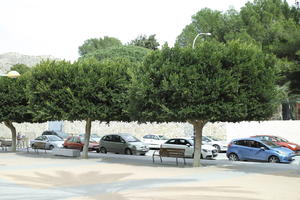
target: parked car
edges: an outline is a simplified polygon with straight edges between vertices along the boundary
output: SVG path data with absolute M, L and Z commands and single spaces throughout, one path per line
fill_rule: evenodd
M 149 134 L 144 136 L 143 135 L 142 141 L 148 145 L 150 149 L 159 149 L 161 144 L 165 143 L 168 139 L 168 138 L 162 135 Z
M 202 140 L 205 144 L 209 144 L 215 147 L 218 151 L 218 152 L 227 151 L 227 149 L 228 143 L 225 141 L 209 136 L 202 136 Z
M 233 161 L 244 160 L 249 160 L 266 161 L 276 163 L 280 162 L 287 163 L 292 162 L 293 158 L 295 155 L 294 151 L 284 147 L 282 147 L 276 144 L 271 141 L 263 140 L 261 140 L 257 138 L 241 138 L 243 139 L 238 139 L 232 140 L 228 146 L 227 155 L 228 159 Z
M 63 139 L 66 139 L 69 135 L 65 133 L 61 132 L 53 131 L 45 131 L 41 134 L 44 135 L 54 135 Z
M 283 138 L 278 136 L 268 135 L 257 135 L 255 136 L 250 136 L 253 137 L 258 138 L 262 140 L 273 141 L 271 142 L 275 143 L 280 146 L 288 148 L 294 151 L 300 151 L 300 145 L 292 142 L 290 142 L 287 140 Z
M 185 149 L 185 157 L 190 157 L 190 158 L 194 157 L 194 140 L 191 138 L 174 138 L 170 139 L 163 144 L 162 143 L 162 147 L 167 148 L 174 148 Z M 209 158 L 213 158 L 217 156 L 218 155 L 217 150 L 216 148 L 211 145 L 207 144 L 202 144 L 201 147 L 201 158 L 205 158 L 205 159 Z
M 99 143 L 100 148 L 100 152 L 103 153 L 111 152 L 132 155 L 132 154 L 139 155 L 145 155 L 149 150 L 149 149 L 148 145 L 142 142 L 131 134 L 123 133 L 119 134 L 112 134 L 106 135 L 102 137 Z
M 101 138 L 102 137 L 98 135 L 93 133 L 93 134 L 90 135 L 90 140 L 95 142 L 99 143 L 99 142 Z M 79 134 L 80 137 L 84 137 L 85 134 Z
M 76 136 L 70 136 L 65 140 L 64 145 L 63 143 L 64 148 L 74 149 L 78 149 L 82 151 L 84 146 L 84 137 Z M 90 141 L 89 144 L 88 150 L 91 151 L 96 151 L 98 153 L 100 152 L 99 145 L 98 143 L 94 141 Z
M 30 146 L 35 149 L 47 149 L 52 150 L 54 148 L 62 148 L 63 146 L 64 140 L 62 138 L 58 137 L 55 135 L 43 135 L 38 137 L 33 140 L 30 141 Z

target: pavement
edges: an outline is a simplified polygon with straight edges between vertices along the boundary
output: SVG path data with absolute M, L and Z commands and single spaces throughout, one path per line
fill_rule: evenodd
M 105 154 L 89 153 L 89 159 L 74 158 L 54 156 L 49 151 L 45 154 L 42 150 L 39 154 L 32 152 L 21 152 L 13 153 L 0 151 L 0 200 L 97 200 L 178 200 L 186 199 L 193 200 L 215 200 L 219 199 L 226 200 L 271 200 L 291 198 L 295 200 L 300 200 L 300 157 L 290 164 L 283 164 L 248 162 L 229 162 L 224 153 L 220 154 L 216 160 L 201 160 L 202 168 L 192 168 L 192 159 L 187 159 L 187 166 L 180 159 L 178 167 L 174 158 L 165 158 L 161 164 L 158 158 L 153 164 L 151 155 L 145 156 L 133 156 L 114 154 Z

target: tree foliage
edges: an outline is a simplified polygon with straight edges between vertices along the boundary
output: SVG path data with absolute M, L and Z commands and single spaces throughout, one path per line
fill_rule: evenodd
M 153 50 L 157 50 L 160 44 L 157 41 L 155 37 L 155 34 L 153 34 L 148 37 L 145 35 L 140 35 L 135 39 L 130 42 L 129 45 L 139 46 L 142 47 Z
M 150 51 L 151 50 L 142 47 L 134 46 L 121 46 L 117 47 L 113 47 L 99 50 L 97 50 L 84 56 L 83 58 L 91 58 L 91 57 L 95 58 L 99 61 L 107 59 L 109 59 L 124 58 L 132 62 L 142 62 L 144 58 Z
M 294 6 L 289 6 L 287 2 L 282 0 L 257 0 L 246 3 L 239 13 L 232 9 L 224 13 L 207 9 L 203 9 L 196 13 L 192 18 L 193 22 L 187 25 L 177 39 L 176 44 L 180 46 L 191 46 L 194 39 L 198 32 L 209 32 L 213 35 L 204 39 L 206 40 L 215 39 L 221 42 L 227 42 L 238 39 L 241 41 L 246 41 L 261 46 L 264 52 L 276 55 L 278 59 L 277 66 L 282 70 L 277 72 L 281 78 L 278 83 L 281 86 L 285 85 L 291 82 L 290 95 L 295 94 L 294 86 L 296 81 L 297 72 L 300 68 L 299 64 L 300 46 L 300 26 L 299 21 L 300 14 L 299 3 Z M 198 41 L 195 45 L 198 45 L 202 42 Z
M 31 68 L 24 64 L 16 64 L 12 66 L 11 69 L 12 71 L 16 71 L 20 73 L 20 74 L 24 74 L 26 72 L 30 71 Z
M 196 49 L 175 47 L 173 48 L 165 48 L 160 51 L 154 51 L 144 60 L 144 65 L 136 69 L 133 78 L 130 95 L 130 110 L 134 119 L 143 122 L 189 122 L 194 125 L 196 132 L 195 155 L 194 166 L 198 166 L 200 162 L 200 154 L 202 131 L 203 126 L 208 122 L 222 121 L 239 122 L 237 121 L 261 120 L 268 119 L 273 113 L 275 107 L 273 101 L 276 95 L 275 84 L 276 79 L 274 66 L 275 58 L 264 54 L 262 50 L 255 45 L 243 43 L 239 41 L 232 41 L 226 44 L 221 43 L 214 41 L 207 41 L 201 43 Z
M 79 52 L 80 56 L 83 56 L 89 53 L 91 53 L 97 50 L 105 49 L 111 47 L 115 47 L 122 46 L 122 45 L 121 41 L 116 38 L 106 36 L 102 39 L 103 38 L 92 38 L 85 41 L 83 45 L 79 46 Z
M 123 111 L 128 103 L 126 96 L 127 92 L 127 88 L 129 81 L 129 76 L 127 73 L 128 68 L 135 65 L 124 59 L 111 60 L 107 60 L 100 62 L 94 59 L 85 59 L 74 63 L 63 61 L 50 61 L 42 62 L 33 69 L 31 78 L 27 88 L 34 115 L 36 121 L 61 120 L 86 120 L 86 129 L 84 150 L 83 157 L 87 159 L 88 146 L 91 128 L 91 122 L 95 120 L 108 122 L 113 120 L 116 121 L 129 121 L 128 114 Z
M 6 77 L 1 77 L 0 80 L 0 122 L 4 122 L 5 125 L 11 130 L 12 134 L 12 140 L 13 142 L 12 147 L 12 151 L 16 151 L 16 129 L 13 124 L 13 122 L 19 123 L 26 122 L 32 122 L 32 117 L 29 106 L 28 101 L 25 94 L 25 89 L 28 78 L 28 73 L 27 73 L 15 79 L 13 79 Z

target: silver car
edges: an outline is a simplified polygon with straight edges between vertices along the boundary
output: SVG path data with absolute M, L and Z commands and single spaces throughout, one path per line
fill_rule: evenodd
M 101 153 L 105 153 L 110 152 L 125 154 L 132 155 L 132 154 L 139 155 L 144 155 L 149 151 L 149 147 L 138 139 L 130 134 L 127 134 L 123 133 L 121 134 L 114 134 L 106 135 L 102 137 L 99 144 L 100 150 Z
M 30 141 L 30 144 L 32 148 L 37 149 L 47 149 L 52 150 L 54 148 L 62 148 L 63 146 L 64 140 L 61 138 L 57 136 L 53 135 L 44 135 L 40 136 L 35 139 Z

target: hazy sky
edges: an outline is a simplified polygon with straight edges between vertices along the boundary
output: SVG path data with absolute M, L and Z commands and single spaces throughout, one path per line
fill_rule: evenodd
M 167 41 L 171 47 L 184 27 L 191 22 L 191 16 L 203 8 L 207 7 L 215 10 L 226 11 L 231 6 L 238 10 L 248 1 L 246 0 L 0 0 L 0 54 L 8 52 L 16 52 L 28 55 L 51 55 L 61 59 L 74 60 L 78 58 L 78 46 L 82 45 L 84 41 L 90 38 L 98 38 L 106 36 L 115 37 L 121 40 L 123 44 L 131 41 L 141 34 L 151 35 L 156 33 L 156 39 L 162 44 Z M 294 3 L 294 0 L 289 0 L 290 4 Z

